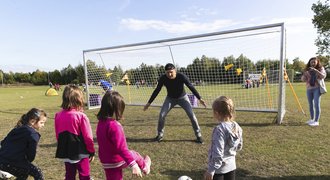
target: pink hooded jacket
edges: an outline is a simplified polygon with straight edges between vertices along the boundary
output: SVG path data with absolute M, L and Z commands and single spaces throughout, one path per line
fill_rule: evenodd
M 99 120 L 96 131 L 97 140 L 99 145 L 99 157 L 104 169 L 111 168 L 117 168 L 122 166 L 126 164 L 127 166 L 131 167 L 136 164 L 136 162 L 132 154 L 128 148 L 127 144 L 126 139 L 122 125 L 117 121 L 111 118 Z

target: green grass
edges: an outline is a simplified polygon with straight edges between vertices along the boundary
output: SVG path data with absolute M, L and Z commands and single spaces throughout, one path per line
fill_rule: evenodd
M 330 121 L 329 115 L 330 95 L 326 94 L 322 96 L 321 106 L 322 110 L 320 126 L 313 128 L 304 124 L 309 118 L 302 114 L 288 85 L 287 87 L 286 100 L 286 115 L 281 125 L 274 124 L 277 115 L 272 113 L 238 112 L 236 119 L 243 128 L 244 142 L 243 150 L 237 154 L 237 179 L 330 179 L 330 139 L 329 135 Z M 176 180 L 180 175 L 187 175 L 195 179 L 201 179 L 206 168 L 207 160 L 207 153 L 213 127 L 216 125 L 212 117 L 212 112 L 207 109 L 196 109 L 195 112 L 200 124 L 205 142 L 204 146 L 193 142 L 195 137 L 189 120 L 181 108 L 175 108 L 168 114 L 165 129 L 165 137 L 163 143 L 151 142 L 156 134 L 159 107 L 152 107 L 147 111 L 143 111 L 143 106 L 128 106 L 124 114 L 126 119 L 122 121 L 125 131 L 129 147 L 139 152 L 143 155 L 148 154 L 152 160 L 151 174 L 143 179 L 153 180 L 164 179 Z M 47 86 L 40 87 L 0 87 L 0 121 L 1 125 L 0 140 L 10 131 L 22 114 L 26 112 L 32 107 L 38 107 L 46 110 L 49 116 L 45 128 L 40 131 L 42 136 L 39 145 L 37 156 L 35 162 L 43 171 L 46 179 L 64 179 L 64 165 L 55 158 L 56 143 L 54 131 L 54 114 L 60 110 L 61 96 L 48 97 L 44 96 Z M 307 101 L 305 93 L 305 87 L 301 82 L 293 85 L 304 111 L 309 115 Z M 95 160 L 91 164 L 91 173 L 95 180 L 105 179 L 97 154 Z M 94 135 L 97 121 L 95 116 L 97 109 L 84 111 L 90 119 Z M 130 179 L 131 175 L 130 169 L 125 169 L 125 179 Z M 97 143 L 94 144 L 97 150 Z

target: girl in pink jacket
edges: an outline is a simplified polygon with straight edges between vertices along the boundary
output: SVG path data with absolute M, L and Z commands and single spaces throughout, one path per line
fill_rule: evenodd
M 80 180 L 90 180 L 90 163 L 94 158 L 95 151 L 94 147 L 93 136 L 91 127 L 90 122 L 88 118 L 83 112 L 84 102 L 84 98 L 82 90 L 77 86 L 69 85 L 65 87 L 62 98 L 63 101 L 61 106 L 63 109 L 55 114 L 55 130 L 57 142 L 56 158 L 63 160 L 65 164 L 66 175 L 65 173 L 65 180 L 75 180 L 76 171 L 78 171 Z
M 123 174 L 122 169 L 128 167 L 132 169 L 133 176 L 142 177 L 141 169 L 144 174 L 149 174 L 150 170 L 151 161 L 149 156 L 142 157 L 139 153 L 132 150 L 129 150 L 126 141 L 126 139 L 122 125 L 119 122 L 119 120 L 123 119 L 123 114 L 125 107 L 125 103 L 122 96 L 118 92 L 114 91 L 107 91 L 102 99 L 101 107 L 97 115 L 99 121 L 97 126 L 96 133 L 98 143 L 99 147 L 99 157 L 105 171 L 106 177 L 107 180 L 123 180 Z

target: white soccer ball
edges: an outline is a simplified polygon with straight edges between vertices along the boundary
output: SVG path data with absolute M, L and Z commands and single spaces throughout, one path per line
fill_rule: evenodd
M 13 177 L 13 175 L 7 172 L 1 171 L 0 169 L 0 178 L 3 179 L 7 179 Z
M 191 180 L 193 179 L 188 176 L 184 175 L 180 177 L 179 176 L 178 180 Z

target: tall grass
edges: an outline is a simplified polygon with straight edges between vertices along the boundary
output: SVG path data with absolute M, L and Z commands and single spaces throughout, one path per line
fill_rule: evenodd
M 286 98 L 286 115 L 281 125 L 275 125 L 276 114 L 269 113 L 237 112 L 236 119 L 243 129 L 244 143 L 243 150 L 237 154 L 237 179 L 330 179 L 330 138 L 329 134 L 330 122 L 329 114 L 330 96 L 327 94 L 323 95 L 321 103 L 322 113 L 319 127 L 309 127 L 305 123 L 309 118 L 308 106 L 305 91 L 305 87 L 301 82 L 293 85 L 300 102 L 307 116 L 302 113 L 290 89 L 287 87 Z M 198 180 L 202 178 L 207 162 L 207 153 L 213 128 L 216 124 L 212 118 L 212 110 L 202 109 L 196 109 L 195 112 L 200 124 L 203 136 L 206 142 L 202 145 L 194 142 L 195 138 L 189 119 L 181 108 L 175 108 L 168 115 L 166 120 L 164 141 L 160 143 L 152 141 L 156 134 L 159 107 L 152 107 L 147 111 L 143 111 L 141 106 L 128 106 L 124 112 L 125 120 L 121 122 L 125 130 L 129 147 L 139 152 L 143 155 L 148 154 L 152 160 L 151 174 L 143 178 L 152 180 L 165 179 L 176 180 L 179 176 L 186 175 Z M 40 131 L 42 136 L 39 145 L 37 156 L 35 162 L 43 171 L 46 179 L 64 179 L 64 164 L 55 158 L 56 141 L 54 131 L 54 114 L 60 110 L 61 96 L 48 97 L 44 95 L 47 86 L 37 87 L 17 87 L 6 88 L 0 87 L 0 140 L 4 137 L 16 123 L 22 114 L 27 112 L 32 106 L 44 109 L 49 115 L 45 128 Z M 95 160 L 91 163 L 92 175 L 95 179 L 105 179 L 103 170 L 96 154 Z M 96 115 L 97 109 L 84 111 L 90 119 L 94 135 L 97 122 Z M 131 175 L 130 169 L 124 169 L 125 179 L 130 179 Z M 98 149 L 96 141 L 95 148 Z

